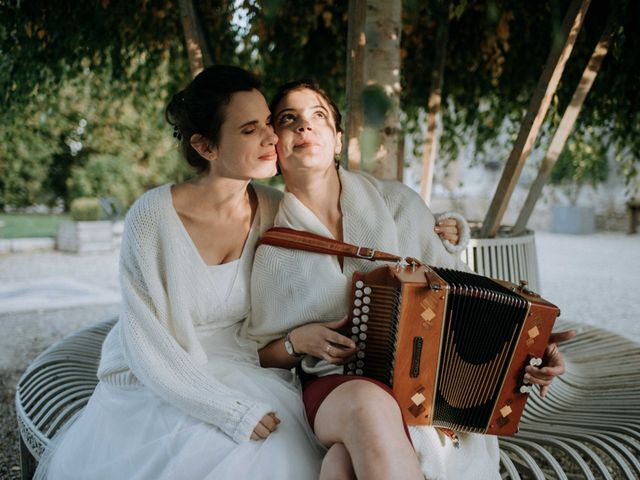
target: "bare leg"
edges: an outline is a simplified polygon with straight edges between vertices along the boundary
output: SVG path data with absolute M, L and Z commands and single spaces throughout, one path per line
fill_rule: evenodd
M 320 473 L 319 480 L 356 480 L 356 476 L 353 467 L 349 453 L 342 443 L 334 443 L 329 449 L 323 460 Z
M 357 477 L 373 480 L 386 480 L 391 478 L 414 479 L 423 479 L 418 459 L 404 431 L 401 414 L 395 399 L 375 384 L 362 380 L 354 380 L 342 384 L 330 393 L 320 406 L 315 417 L 314 430 L 319 440 L 325 445 L 329 447 L 337 443 L 343 443 L 349 454 Z

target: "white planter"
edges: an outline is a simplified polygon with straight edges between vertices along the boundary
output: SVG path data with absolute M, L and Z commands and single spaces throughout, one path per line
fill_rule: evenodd
M 62 251 L 78 253 L 98 252 L 109 251 L 114 248 L 112 221 L 65 221 L 59 225 L 57 233 L 57 248 Z
M 593 207 L 562 205 L 551 205 L 551 231 L 555 233 L 572 234 L 591 234 L 595 232 L 595 213 Z
M 540 282 L 534 232 L 528 231 L 517 237 L 476 238 L 471 238 L 467 247 L 462 253 L 461 259 L 469 265 L 471 269 L 480 274 L 492 278 L 504 280 L 517 284 L 522 280 L 527 281 L 529 289 L 535 292 L 540 292 Z
M 121 245 L 123 232 L 124 232 L 124 220 L 117 220 L 112 222 L 113 243 L 114 247 L 118 247 Z

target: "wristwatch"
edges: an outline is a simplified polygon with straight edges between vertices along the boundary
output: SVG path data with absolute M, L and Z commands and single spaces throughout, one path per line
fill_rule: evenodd
M 284 345 L 287 352 L 290 356 L 297 357 L 302 357 L 303 355 L 304 354 L 298 353 L 294 350 L 293 345 L 290 338 L 290 332 L 288 332 L 285 337 L 284 340 Z

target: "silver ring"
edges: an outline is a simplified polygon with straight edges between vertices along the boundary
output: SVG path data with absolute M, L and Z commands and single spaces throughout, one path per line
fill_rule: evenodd
M 330 344 L 327 344 L 326 348 L 325 349 L 326 353 L 329 355 L 331 355 L 331 353 L 330 353 L 332 348 Z

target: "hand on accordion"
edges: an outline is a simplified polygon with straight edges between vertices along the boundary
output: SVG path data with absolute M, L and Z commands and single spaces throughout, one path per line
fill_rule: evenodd
M 355 343 L 349 338 L 342 335 L 334 330 L 344 327 L 347 323 L 349 317 L 345 317 L 335 322 L 310 323 L 296 328 L 290 332 L 290 338 L 297 352 L 306 354 L 323 359 L 329 363 L 339 365 L 346 363 L 352 357 L 356 354 L 357 349 Z
M 554 377 L 561 375 L 565 372 L 565 363 L 561 353 L 558 348 L 558 344 L 573 338 L 576 334 L 576 330 L 569 330 L 550 334 L 549 341 L 544 354 L 542 366 L 538 367 L 529 365 L 525 369 L 525 375 L 524 377 L 525 383 L 531 383 L 539 386 L 539 395 L 544 398 Z

